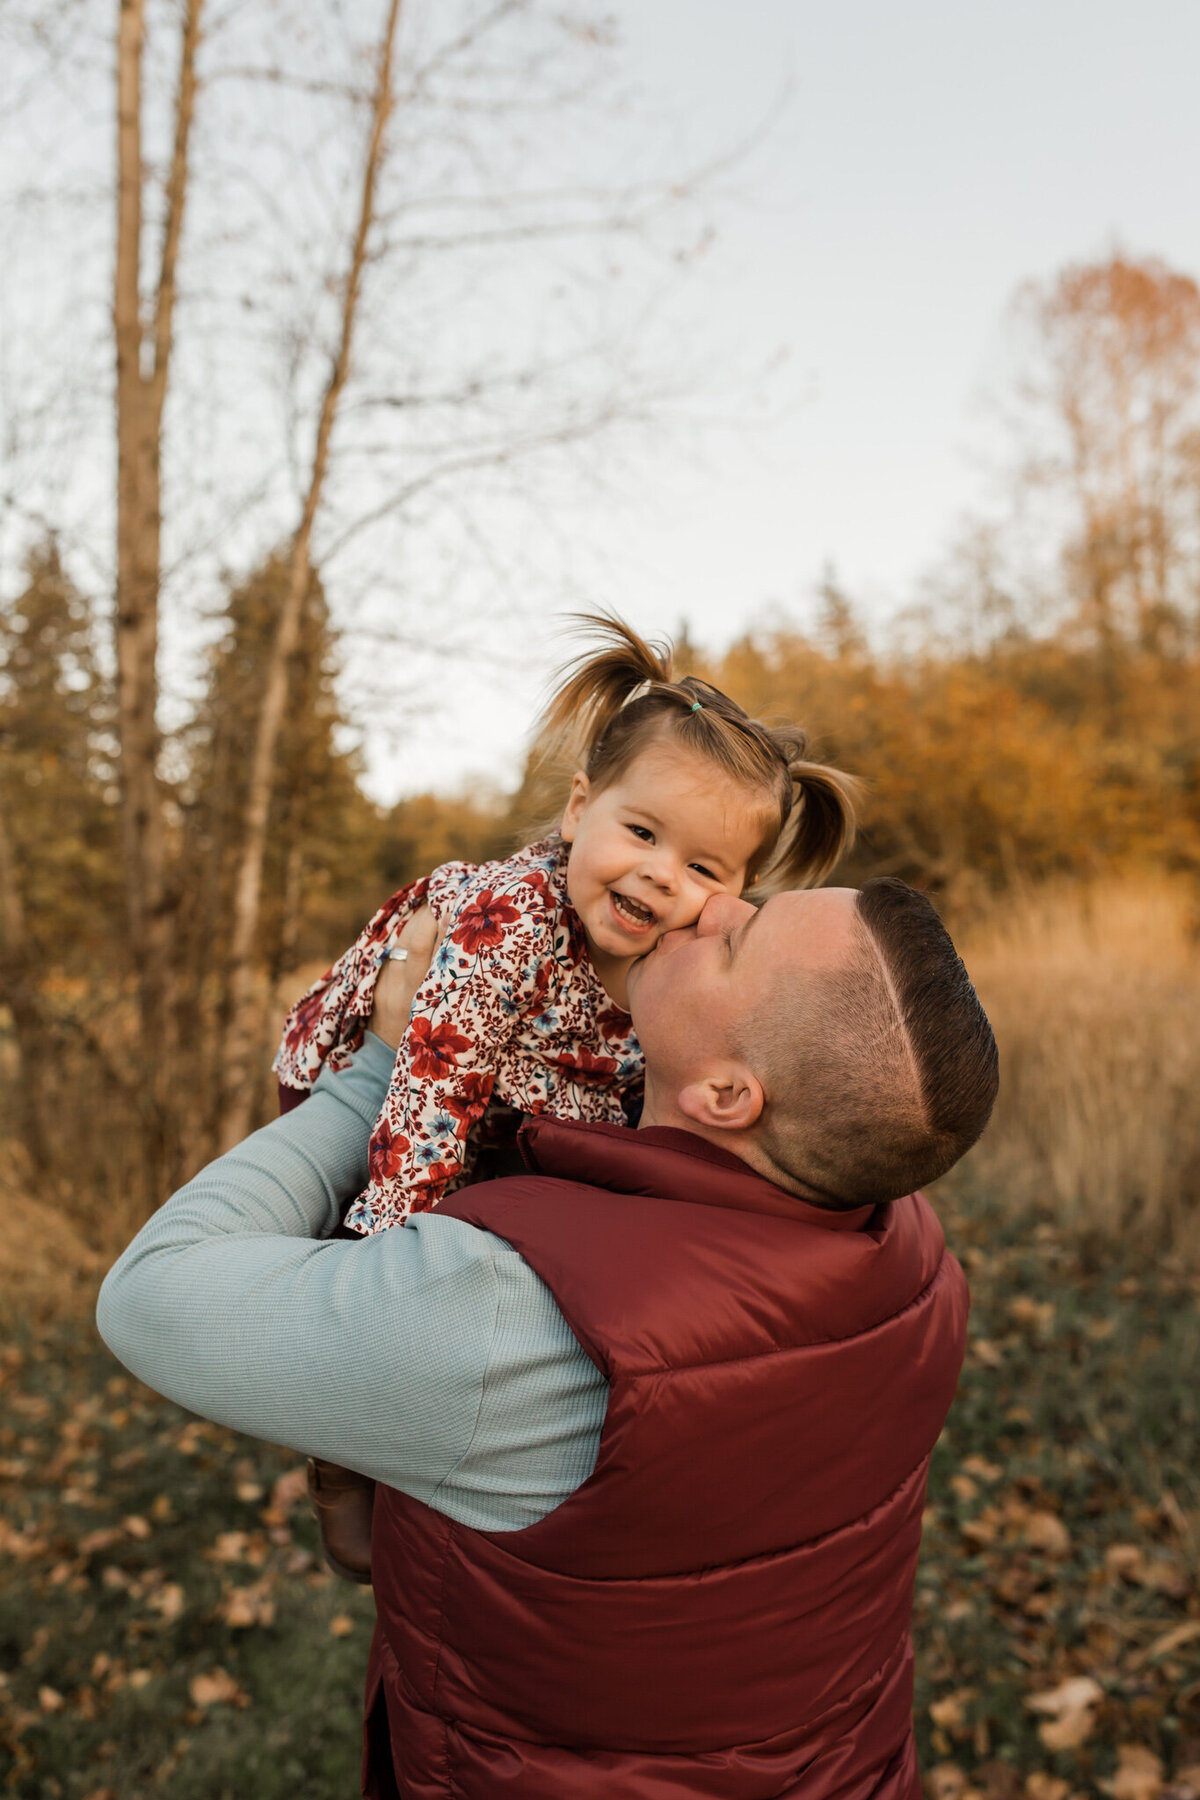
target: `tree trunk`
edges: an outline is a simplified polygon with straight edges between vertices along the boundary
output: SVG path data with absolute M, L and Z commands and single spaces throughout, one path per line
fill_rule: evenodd
M 155 1122 L 149 1154 L 158 1172 L 170 1161 L 172 1096 L 171 923 L 163 799 L 158 779 L 157 658 L 161 541 L 161 434 L 171 350 L 177 261 L 188 182 L 188 150 L 195 97 L 195 67 L 203 0 L 187 0 L 182 31 L 172 164 L 168 178 L 162 252 L 149 334 L 143 324 L 140 283 L 144 205 L 141 129 L 144 0 L 121 0 L 117 44 L 117 219 L 114 300 L 117 449 L 117 529 L 115 643 L 122 792 L 122 824 L 131 955 L 137 971 L 142 1042 Z
M 2 810 L 0 808 L 0 986 L 12 1020 L 17 1056 L 18 1127 L 35 1178 L 49 1175 L 51 1167 L 51 1138 L 42 1075 L 47 1050 L 44 1014 L 26 930 L 24 907 L 17 879 L 16 861 Z
M 344 287 L 338 347 L 323 395 L 307 491 L 290 552 L 289 578 L 263 675 L 262 699 L 253 746 L 241 846 L 236 871 L 228 962 L 227 1023 L 222 1036 L 221 1070 L 224 1092 L 219 1134 L 221 1149 L 240 1141 L 249 1129 L 255 1087 L 252 1063 L 261 1046 L 262 1012 L 257 996 L 256 957 L 267 833 L 278 745 L 287 702 L 288 666 L 296 648 L 310 578 L 312 533 L 327 470 L 331 435 L 349 371 L 351 347 L 366 259 L 367 242 L 374 219 L 376 186 L 384 152 L 385 132 L 392 104 L 393 53 L 401 0 L 391 0 L 378 49 L 377 75 L 361 183 L 359 213 Z

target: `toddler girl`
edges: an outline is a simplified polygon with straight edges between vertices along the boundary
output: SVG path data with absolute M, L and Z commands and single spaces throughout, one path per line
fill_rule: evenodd
M 635 1122 L 644 1066 L 625 1003 L 628 971 L 669 930 L 694 925 L 711 893 L 739 893 L 764 877 L 787 887 L 816 883 L 833 867 L 853 834 L 852 783 L 836 770 L 803 760 L 804 734 L 752 721 L 734 701 L 696 677 L 673 681 L 669 659 L 615 618 L 582 621 L 601 647 L 576 661 L 546 712 L 537 749 L 540 760 L 576 768 L 558 829 L 507 858 L 479 865 L 449 863 L 401 890 L 380 909 L 359 939 L 293 1008 L 275 1064 L 284 1107 L 303 1097 L 326 1061 L 336 1070 L 362 1041 L 380 968 L 407 922 L 427 904 L 440 924 L 440 943 L 416 996 L 369 1152 L 369 1185 L 347 1213 L 346 1227 L 366 1235 L 403 1222 L 411 1212 L 430 1208 L 475 1172 L 481 1144 L 497 1138 L 499 1119 L 544 1112 L 588 1122 Z M 370 1481 L 326 1463 L 309 1462 L 309 1482 L 328 1562 L 351 1579 L 369 1580 Z

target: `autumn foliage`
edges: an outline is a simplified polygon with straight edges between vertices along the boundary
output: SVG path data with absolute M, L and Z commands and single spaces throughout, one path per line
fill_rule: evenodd
M 933 1196 L 973 1284 L 972 1339 L 959 1400 L 934 1462 L 916 1606 L 918 1724 L 930 1800 L 1200 1800 L 1200 1489 L 1196 1481 L 1200 1131 L 1200 292 L 1187 275 L 1116 255 L 1021 291 L 1013 319 L 1023 346 L 1012 514 L 982 524 L 947 567 L 927 612 L 875 633 L 831 577 L 814 607 L 749 628 L 719 655 L 683 646 L 683 660 L 761 716 L 802 719 L 818 753 L 865 779 L 864 831 L 843 879 L 893 872 L 931 892 L 948 917 L 998 1033 L 1003 1079 L 996 1119 L 972 1157 Z M 535 784 L 375 805 L 364 795 L 338 697 L 335 611 L 315 570 L 306 578 L 265 824 L 252 984 L 238 991 L 228 967 L 260 676 L 291 565 L 277 556 L 229 585 L 192 716 L 165 739 L 158 774 L 166 906 L 176 947 L 168 1054 L 146 1040 L 121 867 L 121 727 L 96 597 L 80 591 L 50 539 L 34 552 L 0 623 L 0 1119 L 0 1297 L 35 1317 L 2 1354 L 3 1640 L 13 1648 L 0 1688 L 0 1778 L 15 1794 L 262 1793 L 342 1794 L 352 1784 L 365 1609 L 318 1568 L 294 1459 L 185 1417 L 120 1374 L 76 1325 L 45 1322 L 86 1302 L 106 1261 L 166 1188 L 211 1153 L 228 1100 L 217 1046 L 254 999 L 251 1120 L 271 1110 L 268 1048 L 289 1001 L 393 890 L 445 860 L 502 855 L 537 815 Z M 154 1056 L 165 1058 L 156 1095 L 139 1078 Z

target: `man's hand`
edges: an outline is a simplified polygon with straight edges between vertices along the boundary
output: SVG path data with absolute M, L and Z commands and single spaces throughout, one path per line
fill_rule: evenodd
M 426 905 L 405 926 L 400 935 L 398 948 L 408 953 L 403 958 L 394 951 L 382 967 L 375 990 L 373 1009 L 368 1027 L 393 1049 L 397 1048 L 407 1031 L 415 995 L 428 970 L 441 935 L 433 912 Z

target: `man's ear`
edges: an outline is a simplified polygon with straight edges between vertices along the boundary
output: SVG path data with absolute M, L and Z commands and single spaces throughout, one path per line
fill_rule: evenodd
M 752 1129 L 762 1114 L 764 1102 L 763 1088 L 755 1076 L 739 1062 L 721 1065 L 708 1075 L 688 1085 L 679 1092 L 676 1103 L 679 1111 L 707 1130 L 737 1132 Z
M 583 771 L 577 771 L 573 777 L 569 796 L 564 811 L 560 828 L 561 836 L 568 845 L 574 841 L 579 822 L 590 795 L 590 782 L 588 777 Z

